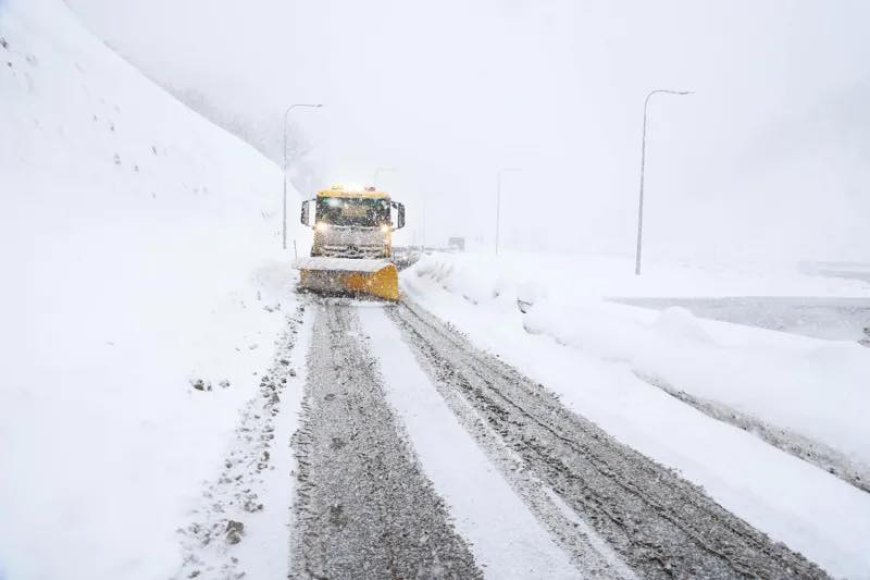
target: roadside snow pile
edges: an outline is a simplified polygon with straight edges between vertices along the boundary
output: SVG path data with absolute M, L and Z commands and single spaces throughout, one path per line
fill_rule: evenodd
M 589 277 L 567 257 L 549 283 L 547 266 L 553 266 L 554 258 L 544 258 L 545 265 L 531 266 L 528 258 L 495 260 L 479 255 L 425 257 L 406 277 L 413 292 L 425 292 L 425 285 L 433 284 L 502 315 L 505 324 L 521 325 L 528 333 L 544 335 L 600 359 L 627 365 L 639 376 L 674 393 L 683 392 L 697 399 L 713 402 L 816 443 L 822 453 L 828 448 L 833 451 L 831 459 L 864 479 L 862 487 L 870 485 L 870 423 L 866 419 L 866 409 L 870 408 L 870 351 L 854 342 L 820 340 L 697 318 L 684 308 L 672 307 L 659 312 L 582 296 Z M 796 275 L 789 280 L 766 281 L 760 275 L 748 280 L 735 279 L 728 284 L 733 288 L 799 284 L 781 288 L 805 293 L 821 282 Z M 592 283 L 618 294 L 637 292 L 642 281 L 625 290 L 615 281 L 596 279 Z M 668 292 L 679 293 L 682 273 L 669 283 L 660 275 L 649 291 L 669 287 Z M 700 276 L 694 287 L 703 287 L 710 283 Z M 528 314 L 518 316 L 517 301 Z M 566 270 L 574 281 L 566 283 Z M 720 271 L 713 277 L 726 278 Z
M 297 429 L 306 372 L 305 361 L 309 337 L 307 332 L 299 332 L 305 325 L 304 305 L 297 305 L 295 313 L 287 313 L 288 325 L 281 338 L 271 368 L 260 375 L 258 395 L 244 405 L 232 442 L 226 451 L 219 476 L 208 483 L 202 502 L 181 534 L 185 553 L 182 566 L 171 578 L 179 580 L 189 578 L 286 578 L 290 557 L 289 529 L 294 487 L 289 471 L 295 463 L 288 441 Z
M 659 309 L 675 306 L 686 308 L 695 315 L 703 318 L 751 326 L 828 340 L 842 340 L 854 342 L 870 343 L 870 297 L 813 296 L 809 297 L 757 296 L 737 296 L 733 297 L 693 298 L 619 298 L 614 301 L 635 306 Z
M 672 280 L 662 275 L 652 285 L 626 277 L 627 288 L 608 276 L 605 268 L 582 268 L 593 260 L 545 257 L 538 261 L 509 257 L 438 255 L 427 257 L 401 276 L 404 294 L 557 395 L 566 407 L 598 424 L 609 434 L 703 487 L 713 499 L 758 529 L 810 558 L 836 577 L 868 578 L 870 561 L 865 538 L 870 537 L 870 494 L 860 488 L 853 476 L 870 474 L 870 430 L 864 417 L 869 406 L 870 350 L 853 343 L 826 341 L 696 318 L 686 310 L 670 309 L 660 313 L 584 295 L 586 283 L 619 295 L 679 291 L 684 286 L 709 289 L 711 276 L 671 269 Z M 715 275 L 741 293 L 765 286 L 783 291 L 785 279 L 731 276 L 722 270 Z M 834 452 L 820 458 L 803 455 L 831 446 Z M 807 280 L 793 291 L 805 294 L 818 281 Z M 824 466 L 830 460 L 837 462 L 833 470 Z
M 712 344 L 713 340 L 703 327 L 699 320 L 693 316 L 691 312 L 684 308 L 678 307 L 671 307 L 663 311 L 656 319 L 653 325 L 653 329 L 658 333 L 676 340 L 683 340 L 700 344 Z
M 799 296 L 823 296 L 870 297 L 870 284 L 855 280 L 833 278 L 803 273 L 797 267 L 773 267 L 768 264 L 707 264 L 703 266 L 683 261 L 658 261 L 646 258 L 643 276 L 634 276 L 634 262 L 632 258 L 598 255 L 515 253 L 499 256 L 477 253 L 441 254 L 426 255 L 415 267 L 416 272 L 433 280 L 446 289 L 473 302 L 508 294 L 538 293 L 545 296 L 550 289 L 559 289 L 572 297 L 640 297 Z
M 824 341 L 696 318 L 687 310 L 673 306 L 659 314 L 638 308 L 608 303 L 563 305 L 540 303 L 526 316 L 524 324 L 527 331 L 550 336 L 561 342 L 598 357 L 627 363 L 637 374 L 671 390 L 688 394 L 706 401 L 713 401 L 836 450 L 870 477 L 870 423 L 866 419 L 866 409 L 870 408 L 870 351 L 856 343 Z
M 213 475 L 242 403 L 256 395 L 257 372 L 267 368 L 291 298 L 286 291 L 293 280 L 277 256 L 267 264 L 268 248 L 276 246 L 279 170 L 247 146 L 203 120 L 158 89 L 82 29 L 59 0 L 14 0 L 0 3 L 0 238 L 0 257 L 5 273 L 0 299 L 0 578 L 166 578 L 177 566 L 180 553 L 176 530 L 187 522 L 203 479 Z

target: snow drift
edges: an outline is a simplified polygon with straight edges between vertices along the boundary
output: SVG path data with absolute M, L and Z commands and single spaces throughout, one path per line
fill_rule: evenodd
M 0 257 L 5 269 L 0 293 L 0 578 L 129 578 L 167 577 L 178 563 L 176 532 L 199 490 L 199 481 L 211 474 L 241 402 L 254 394 L 256 372 L 267 364 L 282 316 L 274 307 L 292 281 L 278 255 L 270 251 L 278 246 L 281 172 L 251 148 L 199 117 L 148 81 L 82 29 L 59 0 L 16 0 L 0 4 Z

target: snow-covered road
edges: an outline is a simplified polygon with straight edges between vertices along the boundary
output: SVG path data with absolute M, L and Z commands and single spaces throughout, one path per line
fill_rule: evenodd
M 505 250 L 492 255 L 485 238 L 468 238 L 468 252 L 427 251 L 402 274 L 403 303 L 391 305 L 298 296 L 282 236 L 304 255 L 312 233 L 295 220 L 282 226 L 282 168 L 253 149 L 269 150 L 269 140 L 247 134 L 247 144 L 193 112 L 164 90 L 198 106 L 206 117 L 233 120 L 224 107 L 200 98 L 214 75 L 197 74 L 159 88 L 85 28 L 63 0 L 0 0 L 0 233 L 0 259 L 8 279 L 0 296 L 0 580 L 108 579 L 443 578 L 821 577 L 870 579 L 870 337 L 870 276 L 861 211 L 849 183 L 867 179 L 818 180 L 821 228 L 809 228 L 786 180 L 788 211 L 769 215 L 797 225 L 796 259 L 805 248 L 841 261 L 795 265 L 779 254 L 791 245 L 762 219 L 760 239 L 727 227 L 724 244 L 672 253 L 653 241 L 641 277 L 634 274 L 634 257 L 621 255 L 624 217 L 602 237 L 571 224 L 566 245 L 549 236 L 561 230 L 544 219 L 539 241 L 506 229 Z M 309 185 L 339 176 L 305 167 L 333 155 L 284 110 L 294 89 L 263 108 L 262 136 L 284 132 L 297 160 L 284 164 L 284 201 L 307 198 Z M 390 180 L 409 201 L 409 227 L 394 243 L 426 242 L 423 216 L 428 210 L 434 236 L 461 233 L 460 218 L 433 189 L 432 167 L 394 160 L 409 170 Z M 599 222 L 598 213 L 569 211 L 578 184 L 553 177 L 550 217 L 581 216 Z M 482 160 L 458 157 L 457 192 L 477 181 Z M 366 170 L 366 143 L 346 138 L 348 169 Z M 278 50 L 301 89 L 311 53 L 304 42 L 300 62 Z M 147 42 L 150 69 L 169 71 L 160 60 L 174 50 Z M 340 102 L 330 102 L 324 128 L 342 127 Z M 221 32 L 219 39 L 232 56 L 249 43 Z M 749 256 L 726 251 L 739 238 L 751 245 Z M 806 238 L 807 231 L 836 242 L 824 249 Z M 754 262 L 755 250 L 768 250 L 774 263 Z M 201 37 L 186 35 L 204 56 L 210 51 Z M 410 141 L 403 153 L 422 160 L 420 153 Z M 224 52 L 210 61 L 226 69 Z M 239 111 L 259 111 L 241 100 Z
M 284 569 L 292 578 L 468 577 L 501 578 L 792 577 L 870 578 L 870 492 L 828 465 L 778 443 L 758 428 L 698 407 L 698 402 L 653 384 L 679 365 L 695 364 L 697 385 L 705 385 L 717 372 L 740 378 L 762 371 L 772 386 L 782 385 L 800 369 L 821 373 L 796 353 L 835 350 L 833 360 L 855 363 L 829 376 L 828 396 L 853 384 L 866 362 L 867 348 L 690 317 L 689 313 L 651 311 L 604 301 L 585 300 L 559 314 L 556 301 L 539 299 L 528 314 L 519 312 L 513 292 L 477 301 L 429 280 L 426 268 L 414 267 L 402 273 L 403 297 L 398 304 L 293 294 L 296 315 L 288 315 L 290 346 L 279 345 L 274 361 L 262 374 L 261 390 L 273 384 L 280 402 L 242 421 L 225 469 L 216 470 L 215 480 L 236 479 L 247 464 L 258 471 L 225 488 L 255 495 L 263 507 L 247 512 L 237 498 L 223 501 L 210 484 L 194 521 L 211 530 L 211 543 L 199 550 L 188 541 L 188 563 L 176 577 L 198 571 L 207 579 L 228 571 L 267 579 Z M 848 434 L 864 428 L 849 415 L 817 407 L 801 426 L 825 425 L 828 416 L 840 416 Z M 774 425 L 767 406 L 757 404 L 751 418 Z M 728 391 L 714 391 L 708 402 L 740 394 L 734 381 Z M 280 275 L 264 286 L 270 295 L 290 282 Z M 658 374 L 644 375 L 645 363 L 660 355 Z M 753 400 L 770 395 L 764 381 L 757 380 Z M 637 360 L 620 356 L 617 348 L 637 350 Z M 604 349 L 596 332 L 609 339 Z
M 676 571 L 678 575 L 713 577 L 753 576 L 772 577 L 792 575 L 809 576 L 823 575 L 817 568 L 770 540 L 710 500 L 702 490 L 614 439 L 583 417 L 566 409 L 548 389 L 483 351 L 408 300 L 390 313 L 402 330 L 405 339 L 420 358 L 433 383 L 458 395 L 459 404 L 471 406 L 502 445 L 520 457 L 524 473 L 505 472 L 507 479 L 531 477 L 541 482 L 564 508 L 562 515 L 591 529 L 587 555 L 604 539 L 609 549 L 596 560 L 613 562 L 612 552 L 642 577 L 667 577 Z M 616 576 L 613 571 L 589 565 L 589 556 L 579 555 L 576 560 L 584 577 L 596 571 L 607 577 Z M 576 538 L 561 538 L 568 550 Z
M 263 539 L 285 537 L 290 546 L 288 573 L 292 578 L 475 577 L 497 578 L 772 577 L 827 577 L 825 570 L 728 509 L 692 481 L 611 436 L 548 388 L 505 363 L 504 358 L 481 350 L 465 336 L 409 299 L 393 307 L 347 300 L 308 298 L 305 318 L 295 318 L 302 350 L 281 351 L 266 384 L 285 373 L 276 391 L 284 402 L 276 404 L 261 434 L 256 422 L 239 429 L 240 440 L 254 443 L 253 457 L 263 457 L 263 439 L 272 461 L 250 461 L 246 464 L 277 473 L 266 487 L 254 484 L 262 508 L 225 514 L 226 505 L 204 518 L 215 532 L 211 540 L 187 557 L 201 577 L 219 577 L 228 570 L 255 577 L 266 569 L 255 561 L 259 546 L 281 544 Z M 269 437 L 274 425 L 295 424 L 300 425 L 291 443 L 296 461 L 286 452 L 288 440 Z M 273 562 L 287 560 L 286 549 L 260 549 L 260 560 Z M 292 509 L 287 506 L 287 488 L 296 496 Z
M 406 440 L 401 436 L 400 422 L 386 402 L 377 362 L 363 343 L 356 310 L 344 304 L 317 303 L 312 342 L 308 357 L 308 379 L 305 389 L 303 424 L 296 441 L 299 486 L 296 507 L 292 576 L 299 578 L 407 578 L 420 577 L 481 578 L 466 542 L 453 529 L 444 505 L 420 469 Z

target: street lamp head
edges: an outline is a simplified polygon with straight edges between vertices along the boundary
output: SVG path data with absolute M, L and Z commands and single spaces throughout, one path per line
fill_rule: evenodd
M 673 95 L 682 96 L 694 94 L 694 91 L 681 91 L 666 89 L 654 89 L 648 93 L 645 102 L 648 102 L 653 95 L 658 94 L 669 94 Z
M 324 105 L 320 103 L 315 104 L 309 103 L 295 103 L 288 106 L 285 110 L 285 117 L 294 109 L 301 108 L 318 109 L 324 107 Z

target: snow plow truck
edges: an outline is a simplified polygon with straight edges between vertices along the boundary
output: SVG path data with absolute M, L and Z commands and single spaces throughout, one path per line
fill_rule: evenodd
M 397 301 L 399 297 L 397 266 L 393 263 L 392 233 L 405 225 L 405 205 L 391 200 L 389 195 L 372 187 L 359 189 L 335 186 L 330 189 L 318 192 L 316 198 L 304 201 L 301 210 L 301 223 L 313 229 L 313 240 L 310 257 L 297 259 L 294 265 L 300 272 L 300 289 L 326 295 L 368 296 L 390 301 Z

